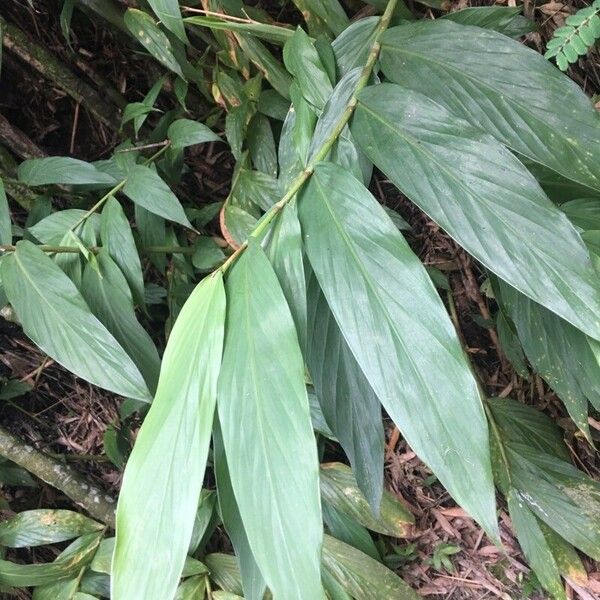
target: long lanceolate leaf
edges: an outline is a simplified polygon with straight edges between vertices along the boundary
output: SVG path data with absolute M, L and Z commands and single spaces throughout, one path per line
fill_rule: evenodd
M 382 36 L 381 64 L 386 77 L 408 89 L 420 92 L 446 107 L 455 115 L 488 132 L 519 153 L 556 171 L 567 178 L 600 190 L 600 118 L 589 99 L 578 86 L 536 52 L 501 34 L 485 29 L 439 20 L 404 25 L 391 29 Z
M 376 394 L 415 452 L 429 465 L 456 500 L 497 540 L 495 501 L 488 448 L 488 431 L 477 387 L 452 325 L 425 270 L 385 212 L 364 186 L 347 172 L 333 164 L 319 163 L 299 203 L 307 254 L 340 329 L 357 362 Z
M 122 395 L 146 401 L 151 397 L 141 373 L 122 347 L 106 328 L 93 314 L 73 283 L 47 255 L 29 241 L 20 241 L 13 255 L 2 260 L 2 279 L 8 299 L 15 310 L 26 334 L 46 353 L 75 374 L 94 384 Z
M 383 490 L 384 434 L 380 403 L 343 337 L 314 274 L 311 269 L 307 284 L 308 306 L 308 330 L 307 365 L 326 421 L 346 453 L 354 471 L 359 487 L 369 501 L 374 513 L 378 513 Z
M 577 232 L 568 220 L 547 198 L 533 177 L 513 155 L 497 141 L 475 129 L 423 95 L 393 84 L 383 84 L 361 91 L 352 127 L 353 135 L 370 159 L 413 201 L 484 265 L 520 291 L 559 315 L 592 337 L 600 339 L 600 295 L 597 276 L 586 248 Z
M 207 459 L 216 399 L 216 389 L 223 344 L 225 312 L 225 296 L 221 273 L 217 273 L 202 280 L 180 312 L 165 351 L 156 396 L 140 431 L 125 472 L 117 510 L 116 542 L 112 570 L 112 597 L 116 600 L 139 598 L 146 600 L 169 600 L 174 596 L 183 567 L 191 537 Z
M 304 380 L 303 362 L 291 314 L 273 269 L 257 242 L 251 241 L 249 247 L 233 268 L 225 284 L 228 296 L 227 318 L 228 322 L 222 368 L 219 378 L 218 411 L 231 482 L 252 553 L 275 599 L 288 600 L 321 599 L 320 564 L 322 533 L 317 456 Z

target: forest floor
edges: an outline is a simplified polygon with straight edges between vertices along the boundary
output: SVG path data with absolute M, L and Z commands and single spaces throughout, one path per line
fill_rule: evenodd
M 443 599 L 544 598 L 521 554 L 502 503 L 499 513 L 505 552 L 494 546 L 472 520 L 456 505 L 388 422 L 385 478 L 388 488 L 405 502 L 417 519 L 413 538 L 399 541 L 393 566 L 422 596 Z M 37 448 L 59 456 L 115 497 L 118 493 L 122 472 L 103 454 L 106 429 L 118 425 L 118 411 L 121 400 L 74 377 L 35 348 L 14 325 L 0 318 L 0 377 L 20 379 L 33 387 L 27 395 L 0 403 L 0 423 Z M 412 225 L 407 237 L 426 265 L 437 267 L 449 278 L 448 295 L 455 309 L 454 316 L 459 333 L 490 396 L 510 396 L 545 411 L 562 425 L 575 463 L 590 475 L 600 480 L 600 458 L 577 434 L 560 401 L 539 377 L 519 378 L 501 352 L 496 333 L 490 326 L 490 301 L 481 290 L 482 277 L 477 265 L 441 230 L 380 177 L 376 177 L 372 189 L 383 203 L 397 210 Z M 88 160 L 106 158 L 118 140 L 118 128 L 80 106 L 62 87 L 50 81 L 21 56 L 4 47 L 0 85 L 0 152 L 8 146 L 16 160 L 38 155 L 69 155 Z M 161 73 L 158 67 L 123 43 L 120 35 L 75 11 L 70 49 L 65 43 L 59 19 L 61 0 L 1 0 L 0 16 L 21 29 L 28 38 L 43 47 L 105 98 L 112 89 L 110 106 L 140 100 Z M 227 154 L 213 154 L 210 149 L 188 154 L 186 159 L 193 173 L 199 205 L 224 199 L 233 162 Z M 526 37 L 527 44 L 541 51 L 556 28 L 584 2 L 525 1 L 524 12 L 539 24 L 539 31 Z M 12 510 L 39 507 L 69 507 L 69 500 L 47 485 L 35 489 L 6 487 L 0 491 Z M 600 92 L 600 53 L 596 50 L 569 70 L 569 74 L 591 97 Z M 567 585 L 569 598 L 600 599 L 600 566 L 587 560 L 590 579 L 599 585 L 595 593 Z M 435 569 L 432 558 L 449 550 L 453 570 Z M 52 549 L 20 554 L 27 561 L 50 560 Z M 460 0 L 447 3 L 446 10 L 491 3 Z M 440 12 L 415 4 L 415 11 L 430 16 Z M 600 441 L 600 421 L 590 421 L 596 439 Z M 13 131 L 7 134 L 2 121 L 7 120 Z M 18 140 L 14 137 L 15 128 L 23 134 Z M 282 4 L 273 1 L 260 4 L 270 6 Z M 193 114 L 201 119 L 202 109 Z

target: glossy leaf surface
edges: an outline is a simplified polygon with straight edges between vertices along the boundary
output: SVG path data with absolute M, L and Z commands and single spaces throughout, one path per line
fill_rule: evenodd
M 600 294 L 597 276 L 586 248 L 574 227 L 547 198 L 535 180 L 517 159 L 496 140 L 480 132 L 422 95 L 392 84 L 383 84 L 362 90 L 351 130 L 359 144 L 369 157 L 402 191 L 472 255 L 500 277 L 525 294 L 564 318 L 593 337 L 600 338 Z
M 137 367 L 114 337 L 92 313 L 77 289 L 71 281 L 50 258 L 30 242 L 18 242 L 16 251 L 9 259 L 2 262 L 2 279 L 7 295 L 21 322 L 24 332 L 46 353 L 75 374 L 94 384 L 124 396 L 147 401 L 151 395 Z
M 221 274 L 217 273 L 204 279 L 196 288 L 182 309 L 172 330 L 163 360 L 156 396 L 139 433 L 125 472 L 117 510 L 116 542 L 112 570 L 112 589 L 115 600 L 142 597 L 148 600 L 165 600 L 174 596 L 184 565 L 191 537 L 207 459 L 216 400 L 216 386 L 221 360 L 225 314 L 225 296 Z
M 415 452 L 429 465 L 452 495 L 493 537 L 497 536 L 495 502 L 487 444 L 488 432 L 477 388 L 454 329 L 425 269 L 377 201 L 361 183 L 341 168 L 327 163 L 319 163 L 300 200 L 300 215 L 307 254 L 336 321 L 358 364 L 376 394 Z
M 218 409 L 231 481 L 247 537 L 255 559 L 275 598 L 298 599 L 321 597 L 320 560 L 322 526 L 318 482 L 318 463 L 304 380 L 303 362 L 291 314 L 276 276 L 267 258 L 256 241 L 251 240 L 250 246 L 231 270 L 226 283 L 228 298 L 227 321 L 236 325 L 227 329 L 223 362 L 219 383 Z M 259 488 L 255 485 L 258 480 L 264 483 Z

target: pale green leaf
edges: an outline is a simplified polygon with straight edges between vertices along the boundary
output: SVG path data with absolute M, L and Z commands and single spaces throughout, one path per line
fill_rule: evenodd
M 112 591 L 115 598 L 129 598 L 142 597 L 146 600 L 166 600 L 174 595 L 183 569 L 191 537 L 208 454 L 216 397 L 216 386 L 221 360 L 225 314 L 225 297 L 221 274 L 217 272 L 200 283 L 183 307 L 172 330 L 163 360 L 156 396 L 139 433 L 125 471 L 117 511 L 116 541 L 112 571 Z
M 12 233 L 11 218 L 8 204 L 2 179 L 0 177 L 0 244 L 6 244 L 10 245 L 12 242 Z
M 117 180 L 110 175 L 101 171 L 91 164 L 78 159 L 67 157 L 47 157 L 30 159 L 22 162 L 19 166 L 18 173 L 19 180 L 29 186 L 56 184 L 84 185 L 93 184 L 103 185 L 110 187 L 116 184 Z
M 291 314 L 273 269 L 257 242 L 250 240 L 249 248 L 234 266 L 227 280 L 228 305 L 227 321 L 237 325 L 227 329 L 222 369 L 219 381 L 218 409 L 231 481 L 248 540 L 257 564 L 274 596 L 289 599 L 320 598 L 320 559 L 322 527 L 318 485 L 318 462 L 304 380 L 303 362 Z
M 138 369 L 117 341 L 92 313 L 75 286 L 51 259 L 29 241 L 18 242 L 16 252 L 2 263 L 2 280 L 8 297 L 19 318 L 25 332 L 43 351 L 76 375 L 94 384 L 124 396 L 146 401 L 149 399 L 149 391 Z

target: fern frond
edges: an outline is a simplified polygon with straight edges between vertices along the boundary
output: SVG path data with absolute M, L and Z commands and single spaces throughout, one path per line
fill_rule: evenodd
M 585 55 L 600 37 L 600 0 L 594 0 L 591 6 L 581 9 L 566 19 L 566 24 L 555 31 L 552 39 L 548 42 L 545 57 L 550 58 L 554 57 L 558 66 L 561 70 L 566 71 L 569 65 L 577 61 L 579 57 Z

